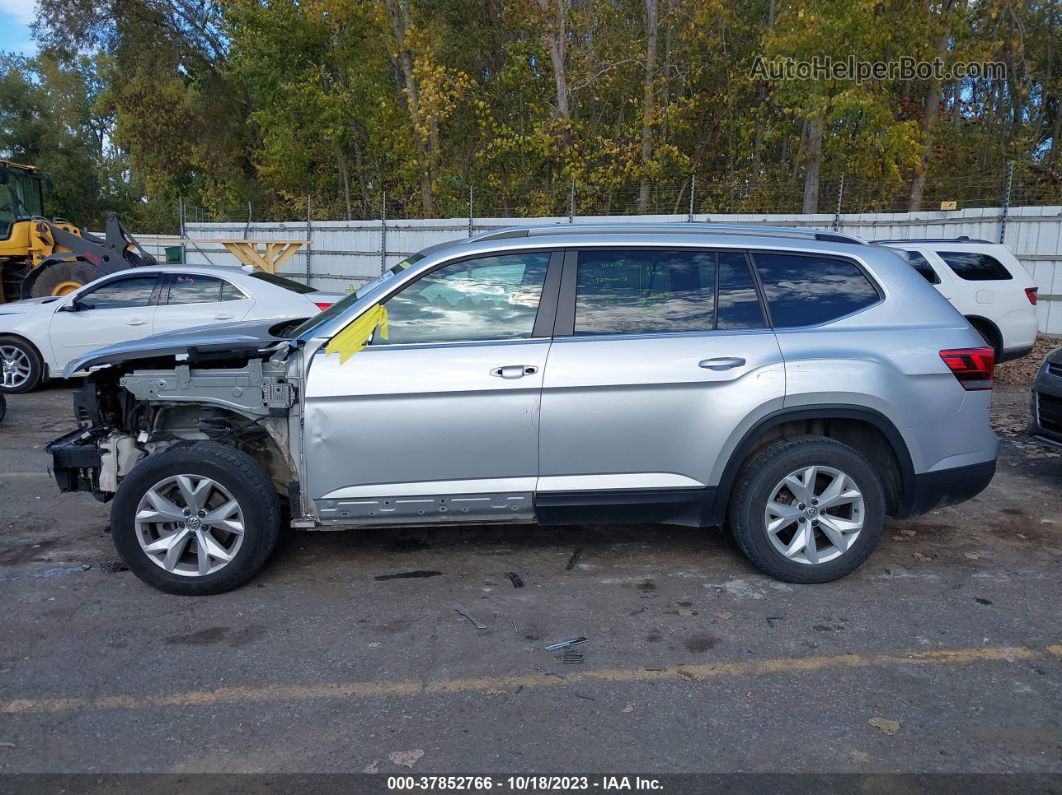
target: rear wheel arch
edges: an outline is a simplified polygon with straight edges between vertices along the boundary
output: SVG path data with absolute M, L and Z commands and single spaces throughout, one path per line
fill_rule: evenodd
M 1003 352 L 1003 342 L 1001 330 L 993 321 L 978 315 L 966 315 L 966 319 L 973 327 L 995 351 L 997 363 L 1000 359 Z
M 883 414 L 873 409 L 864 407 L 823 405 L 819 406 L 779 410 L 761 419 L 746 432 L 730 456 L 716 489 L 710 524 L 722 524 L 738 474 L 743 464 L 760 448 L 778 439 L 792 436 L 815 435 L 837 440 L 855 449 L 869 460 L 885 485 L 888 514 L 898 518 L 909 515 L 914 494 L 914 468 L 908 447 L 896 426 Z

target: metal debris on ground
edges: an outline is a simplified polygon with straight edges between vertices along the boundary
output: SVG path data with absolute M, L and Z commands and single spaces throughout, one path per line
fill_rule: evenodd
M 525 586 L 522 579 L 518 573 L 510 571 L 511 572 L 506 572 L 506 575 L 510 580 L 515 588 L 521 588 Z
M 588 638 L 585 636 L 579 636 L 548 645 L 544 647 L 546 651 L 553 652 L 563 651 L 575 645 L 587 642 Z
M 470 621 L 476 628 L 482 630 L 487 629 L 487 626 L 473 617 L 466 608 L 459 604 L 458 604 L 453 607 L 459 614 Z
M 575 566 L 578 560 L 581 555 L 582 551 L 581 549 L 574 550 L 567 563 L 565 567 L 566 570 L 572 570 Z
M 378 575 L 373 578 L 377 581 L 383 581 L 395 579 L 416 578 L 424 578 L 437 576 L 441 576 L 442 572 L 435 570 L 415 570 L 411 571 L 401 572 L 390 574 Z

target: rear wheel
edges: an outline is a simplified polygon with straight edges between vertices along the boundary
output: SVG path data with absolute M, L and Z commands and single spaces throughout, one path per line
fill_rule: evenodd
M 99 277 L 99 270 L 94 266 L 85 262 L 64 262 L 41 266 L 45 269 L 34 281 L 31 289 L 32 297 L 60 296 L 68 294 Z
M 730 526 L 740 548 L 759 569 L 780 580 L 801 583 L 825 582 L 844 576 L 859 567 L 878 544 L 883 531 L 885 511 L 884 491 L 880 478 L 866 459 L 853 448 L 828 438 L 808 436 L 777 441 L 761 448 L 743 465 L 730 502 Z
M 275 545 L 280 527 L 280 503 L 271 481 L 254 459 L 239 450 L 211 442 L 176 446 L 152 456 L 134 468 L 119 485 L 110 516 L 115 546 L 126 564 L 142 581 L 165 592 L 186 595 L 207 595 L 227 591 L 245 583 L 262 567 Z
M 7 335 L 0 335 L 0 392 L 10 393 L 24 393 L 32 390 L 40 384 L 44 370 L 43 361 L 37 350 L 27 341 L 18 337 Z

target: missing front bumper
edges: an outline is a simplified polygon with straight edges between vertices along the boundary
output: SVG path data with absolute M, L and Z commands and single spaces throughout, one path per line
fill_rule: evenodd
M 52 457 L 52 472 L 62 493 L 84 491 L 92 494 L 98 500 L 106 503 L 114 494 L 99 489 L 99 478 L 102 464 L 101 453 L 98 446 L 98 441 L 107 434 L 106 428 L 98 427 L 86 429 L 79 429 L 69 433 L 49 443 L 45 449 Z

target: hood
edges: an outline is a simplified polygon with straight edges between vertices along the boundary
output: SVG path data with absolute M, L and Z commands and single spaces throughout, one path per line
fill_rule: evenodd
M 174 356 L 187 356 L 187 361 L 225 356 L 253 355 L 290 340 L 283 332 L 303 321 L 300 319 L 268 319 L 204 326 L 163 333 L 132 341 L 119 343 L 95 350 L 69 363 L 63 374 L 68 378 L 75 373 L 98 367 L 124 363 L 135 360 Z
M 28 312 L 41 311 L 47 306 L 62 300 L 62 296 L 45 296 L 45 297 L 26 299 L 0 305 L 0 316 L 4 315 L 23 314 Z
M 1062 364 L 1062 347 L 1052 350 L 1046 357 L 1045 361 L 1054 364 Z

